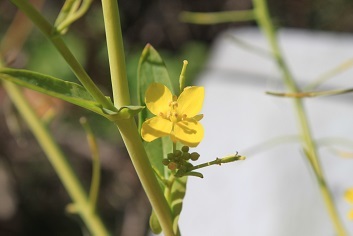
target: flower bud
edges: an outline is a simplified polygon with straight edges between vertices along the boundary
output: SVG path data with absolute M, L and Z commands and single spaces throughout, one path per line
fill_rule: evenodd
M 180 157 L 182 154 L 183 153 L 179 150 L 175 150 L 174 153 L 175 158 L 176 157 Z
M 162 161 L 163 165 L 167 166 L 170 162 L 171 161 L 167 159 L 163 159 Z
M 186 160 L 190 160 L 190 154 L 186 152 L 184 152 L 182 156 L 183 159 Z
M 174 156 L 174 154 L 173 153 L 169 153 L 168 152 L 167 157 L 169 160 L 173 160 Z
M 188 146 L 184 146 L 181 148 L 182 152 L 187 153 L 189 152 L 189 147 Z
M 191 160 L 195 161 L 198 160 L 198 159 L 200 156 L 201 155 L 196 152 L 194 152 L 190 154 L 190 156 Z
M 175 162 L 171 162 L 168 164 L 168 168 L 173 171 L 174 170 L 178 169 L 177 168 L 177 164 Z

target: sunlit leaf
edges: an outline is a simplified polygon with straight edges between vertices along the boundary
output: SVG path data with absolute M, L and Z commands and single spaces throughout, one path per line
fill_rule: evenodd
M 155 82 L 164 84 L 174 94 L 176 94 L 173 88 L 168 72 L 162 59 L 156 50 L 149 44 L 143 50 L 139 63 L 138 72 L 138 81 L 137 85 L 138 91 L 137 90 L 139 105 L 144 106 L 145 104 L 145 93 L 150 84 Z M 162 163 L 162 159 L 167 157 L 168 153 L 172 152 L 172 143 L 169 137 L 163 137 L 151 142 L 145 142 L 145 148 L 151 163 L 155 170 L 158 171 L 160 176 L 165 176 L 165 171 L 167 171 L 165 167 Z M 173 215 L 173 229 L 176 235 L 179 230 L 178 227 L 178 222 L 185 193 L 187 177 L 183 177 L 181 178 L 176 178 L 171 187 L 171 196 L 169 204 Z M 150 226 L 154 233 L 158 233 L 160 225 L 157 219 L 152 212 L 150 219 Z M 143 122 L 147 119 L 152 116 L 146 108 L 139 113 L 139 130 Z M 164 190 L 165 186 L 161 185 Z
M 153 212 L 155 211 L 152 211 L 149 221 L 150 226 L 151 230 L 154 234 L 160 234 L 162 231 L 162 229 L 157 217 L 155 213 Z
M 78 84 L 71 82 L 66 81 L 42 74 L 26 70 L 13 69 L 5 68 L 0 68 L 0 79 L 6 80 L 27 88 L 61 99 L 71 103 L 82 107 L 102 115 L 105 116 L 100 106 L 85 89 L 84 87 Z
M 164 84 L 174 95 L 175 93 L 172 84 L 170 81 L 169 75 L 164 62 L 156 50 L 149 44 L 147 44 L 143 51 L 139 62 L 138 71 L 138 84 L 137 82 L 138 93 L 137 91 L 138 97 L 139 105 L 144 106 L 145 104 L 145 93 L 150 84 L 155 82 Z M 172 151 L 172 144 L 168 136 L 163 138 L 160 138 L 150 143 L 145 143 L 145 147 L 148 155 L 150 159 L 151 163 L 158 172 L 164 177 L 164 165 L 162 164 L 162 160 L 168 153 Z M 143 122 L 147 119 L 152 116 L 145 108 L 144 110 L 139 113 L 139 131 Z
M 183 204 L 183 200 L 185 196 L 186 190 L 187 177 L 185 176 L 180 178 L 176 178 L 172 186 L 171 197 L 170 206 L 172 211 L 173 217 L 173 230 L 176 235 L 179 230 L 178 227 L 178 223 L 182 209 Z

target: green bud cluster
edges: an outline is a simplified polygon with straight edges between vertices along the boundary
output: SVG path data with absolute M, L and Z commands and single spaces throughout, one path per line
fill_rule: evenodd
M 175 176 L 180 177 L 193 170 L 194 165 L 189 161 L 195 161 L 199 159 L 200 155 L 196 152 L 189 153 L 190 149 L 188 146 L 184 146 L 179 150 L 175 150 L 174 152 L 170 153 L 167 154 L 167 158 L 163 159 L 162 161 L 163 165 L 167 166 L 171 171 L 176 171 Z

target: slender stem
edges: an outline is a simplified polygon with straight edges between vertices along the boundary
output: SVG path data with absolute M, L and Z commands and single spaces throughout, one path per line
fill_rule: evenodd
M 242 11 L 237 11 L 215 12 L 204 13 L 196 12 L 182 12 L 180 16 L 180 20 L 185 22 L 197 24 L 215 24 L 231 22 L 241 22 L 246 21 L 255 20 L 256 16 L 253 10 L 244 10 Z
M 104 21 L 106 32 L 106 36 L 108 52 L 110 68 L 111 76 L 112 87 L 114 100 L 114 105 L 117 107 L 125 106 L 126 105 L 130 105 L 130 99 L 126 71 L 125 59 L 123 43 L 118 5 L 117 0 L 102 0 L 102 5 L 103 11 Z
M 11 0 L 16 6 L 28 16 L 31 20 L 41 31 L 53 44 L 71 68 L 74 73 L 83 85 L 96 101 L 100 103 L 103 107 L 111 109 L 115 109 L 113 105 L 104 95 L 98 88 L 68 48 L 60 36 L 55 34 L 55 29 L 35 8 L 26 0 Z
M 339 65 L 333 68 L 321 75 L 312 82 L 306 86 L 305 85 L 305 89 L 306 91 L 315 89 L 317 87 L 328 80 L 341 73 L 353 67 L 353 58 L 350 59 L 345 61 Z
M 155 212 L 165 235 L 170 236 L 174 235 L 173 230 L 173 224 L 171 211 L 149 161 L 147 154 L 144 148 L 136 125 L 133 118 L 126 120 L 119 120 L 115 122 L 121 133 L 124 142 L 128 151 L 133 164 L 152 207 L 154 212 Z M 127 78 L 122 35 L 119 16 L 119 8 L 116 0 L 102 0 L 103 11 L 106 33 L 111 76 L 114 100 L 114 105 L 118 107 L 130 105 L 130 99 Z
M 89 194 L 89 203 L 91 207 L 92 212 L 95 212 L 100 186 L 100 180 L 101 174 L 100 167 L 101 169 L 98 146 L 96 139 L 89 124 L 88 123 L 86 118 L 82 117 L 80 120 L 81 125 L 84 127 L 86 134 L 88 143 L 91 151 L 92 159 L 92 177 L 90 189 Z
M 86 195 L 77 177 L 69 164 L 47 129 L 45 124 L 40 120 L 30 105 L 20 89 L 16 85 L 9 82 L 3 81 L 3 85 L 11 99 L 26 122 L 44 151 L 71 198 L 74 203 L 75 207 L 78 211 L 90 232 L 94 235 L 109 235 L 108 231 L 106 230 L 99 217 L 90 210 Z M 11 50 L 15 50 L 17 52 L 12 56 L 16 57 L 32 28 L 32 24 L 30 24 L 28 20 L 22 20 L 22 14 L 18 13 L 10 26 L 1 43 L 1 53 L 6 54 Z M 2 59 L 0 57 L 0 68 L 4 66 Z M 41 5 L 44 1 L 36 1 L 37 5 Z M 15 29 L 17 30 L 15 35 Z
M 339 95 L 353 92 L 353 88 L 349 88 L 351 89 L 334 90 L 320 91 L 313 91 L 294 93 L 290 93 L 272 92 L 270 91 L 266 92 L 266 94 L 283 97 L 291 97 L 300 98 L 311 97 L 326 96 Z
M 137 130 L 136 124 L 133 118 L 131 118 L 127 120 L 120 120 L 116 122 L 117 125 L 121 133 L 124 142 L 128 151 L 133 164 L 152 207 L 157 216 L 163 231 L 166 236 L 174 236 L 173 230 L 172 213 L 160 187 L 157 179 L 152 168 L 142 143 L 141 138 Z
M 245 160 L 245 158 L 244 156 L 240 156 L 236 154 L 234 155 L 232 155 L 221 158 L 217 158 L 213 161 L 209 162 L 207 162 L 197 165 L 193 166 L 190 170 L 191 171 L 202 168 L 213 165 L 222 165 L 220 164 L 228 163 L 240 160 Z
M 334 224 L 337 234 L 341 236 L 347 235 L 334 204 L 334 202 L 325 180 L 318 156 L 317 149 L 312 137 L 305 111 L 301 98 L 293 98 L 294 104 L 296 109 L 299 122 L 301 129 L 301 134 L 303 141 L 305 151 L 319 182 L 320 189 L 330 216 Z M 274 27 L 271 21 L 266 2 L 265 0 L 253 0 L 257 21 L 267 38 L 271 47 L 273 55 L 278 65 L 282 72 L 284 82 L 288 89 L 292 93 L 298 93 L 300 91 L 296 84 L 282 55 L 277 39 Z
M 9 82 L 3 81 L 3 84 L 11 99 L 30 128 L 52 165 L 74 203 L 76 208 L 92 235 L 109 235 L 109 234 L 102 223 L 99 217 L 91 211 L 87 197 L 76 175 L 59 148 L 46 128 L 42 123 L 28 103 L 26 98 L 23 95 L 20 89 L 15 85 Z

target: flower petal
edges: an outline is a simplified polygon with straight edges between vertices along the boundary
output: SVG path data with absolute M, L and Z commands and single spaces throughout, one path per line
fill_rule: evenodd
M 349 220 L 353 220 L 353 210 L 350 210 L 348 213 L 348 218 Z
M 180 95 L 177 102 L 178 102 L 178 110 L 180 114 L 185 114 L 189 117 L 191 117 L 195 116 L 201 111 L 204 98 L 205 98 L 205 91 L 204 87 L 196 86 L 192 86 L 190 87 L 186 87 Z
M 201 111 L 204 99 L 204 87 L 196 86 L 192 86 L 190 87 L 186 87 L 180 95 L 177 101 L 178 103 L 178 110 L 180 114 L 185 114 L 189 117 L 193 117 L 199 113 Z
M 344 196 L 345 200 L 350 203 L 353 204 L 353 188 L 349 188 L 345 193 Z
M 165 114 L 169 109 L 169 104 L 172 100 L 173 99 L 173 95 L 172 94 L 168 88 L 162 84 L 158 83 L 152 83 L 148 88 L 146 91 L 145 98 L 145 102 L 148 109 L 155 115 L 159 115 L 161 112 Z
M 175 140 L 179 141 L 185 145 L 189 146 L 190 147 L 195 147 L 200 143 L 203 138 L 204 134 L 204 130 L 202 125 L 194 119 L 192 118 L 188 118 L 188 119 L 181 121 L 177 122 L 174 126 L 174 129 L 172 135 L 172 139 Z
M 165 136 L 170 134 L 172 130 L 173 123 L 161 117 L 156 116 L 152 118 L 145 121 L 142 125 L 141 131 L 141 135 L 142 137 L 145 141 L 150 142 L 156 139 L 157 138 Z

